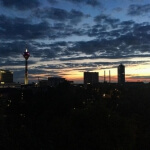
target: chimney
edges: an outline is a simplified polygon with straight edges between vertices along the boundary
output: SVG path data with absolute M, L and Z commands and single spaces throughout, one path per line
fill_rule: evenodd
M 105 70 L 104 71 L 104 84 L 106 81 Z
M 109 83 L 111 83 L 111 73 L 109 69 Z

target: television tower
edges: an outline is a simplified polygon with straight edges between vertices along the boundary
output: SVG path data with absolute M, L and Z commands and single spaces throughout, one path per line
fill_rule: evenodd
M 26 47 L 25 53 L 24 51 L 23 55 L 25 59 L 25 79 L 24 83 L 25 85 L 28 84 L 28 59 L 30 56 L 30 55 Z

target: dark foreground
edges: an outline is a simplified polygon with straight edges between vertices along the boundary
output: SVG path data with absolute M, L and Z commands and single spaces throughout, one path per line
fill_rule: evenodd
M 29 149 L 36 150 L 149 150 L 150 148 L 150 88 L 149 84 L 132 87 L 120 87 L 108 85 L 102 85 L 96 88 L 90 87 L 86 89 L 79 86 L 74 87 L 74 86 L 67 84 L 63 84 L 55 88 L 13 89 L 0 89 L 0 150 L 8 150 L 12 149 L 17 150 L 25 150 Z

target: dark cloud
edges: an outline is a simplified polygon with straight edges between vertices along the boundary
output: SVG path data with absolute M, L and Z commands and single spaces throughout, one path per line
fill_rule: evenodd
M 43 39 L 51 39 L 64 38 L 69 36 L 76 35 L 80 36 L 85 34 L 86 32 L 80 28 L 72 27 L 74 26 L 70 25 L 63 23 L 55 23 L 52 25 L 50 25 L 47 21 L 43 21 L 39 23 L 35 24 L 37 23 L 32 24 L 28 19 L 18 18 L 12 18 L 2 15 L 0 15 L 0 30 L 1 40 L 9 39 L 10 40 L 24 40 Z M 73 20 L 70 21 L 76 22 L 79 21 L 79 18 L 75 18 L 75 16 Z M 72 12 L 72 16 L 73 16 L 78 12 L 73 11 Z
M 34 57 L 38 57 L 42 59 L 40 60 L 43 61 L 43 62 L 51 59 L 52 60 L 63 56 L 70 55 L 67 51 L 66 48 L 68 45 L 68 43 L 66 42 L 57 42 L 53 44 L 47 44 L 43 43 L 33 42 L 30 49 L 32 49 L 31 52 Z M 32 48 L 33 47 L 35 48 Z
M 120 13 L 123 9 L 120 7 L 116 7 L 118 8 L 114 8 L 113 11 Z
M 101 2 L 100 4 L 99 0 L 65 0 L 76 4 L 84 4 L 92 6 L 92 7 L 101 6 Z
M 93 6 L 93 7 L 100 6 L 102 4 L 97 0 L 87 0 L 86 3 L 87 4 Z
M 75 24 L 79 22 L 84 18 L 90 17 L 88 16 L 90 15 L 85 15 L 80 11 L 79 11 L 72 9 L 70 12 L 69 17 L 68 15 L 68 19 L 70 19 L 72 23 L 76 23 Z
M 117 27 L 116 26 L 120 21 L 121 20 L 117 19 L 111 17 L 107 15 L 102 14 L 97 16 L 94 18 L 94 21 L 99 24 L 104 25 L 111 26 L 113 28 Z
M 63 9 L 51 7 L 50 8 L 46 8 L 42 9 L 38 8 L 39 9 L 34 10 L 33 15 L 37 17 L 51 19 L 57 21 L 65 22 L 68 21 L 74 24 L 76 24 L 80 22 L 83 18 L 87 18 L 89 16 L 84 14 L 80 11 L 78 11 L 73 9 L 69 12 Z
M 0 45 L 0 50 L 1 54 L 0 57 L 3 58 L 7 58 L 8 56 L 16 58 L 17 57 L 20 55 L 22 55 L 25 48 L 26 44 L 25 42 L 19 42 L 15 41 L 13 42 L 1 42 Z
M 148 55 L 146 54 L 140 55 L 144 52 L 149 52 L 150 46 L 149 42 L 150 36 L 150 25 L 140 24 L 136 24 L 132 21 L 130 21 L 120 22 L 119 27 L 121 29 L 115 30 L 102 32 L 101 30 L 96 29 L 100 27 L 101 26 L 93 26 L 93 30 L 95 27 L 95 33 L 94 31 L 92 36 L 98 37 L 97 40 L 88 41 L 70 42 L 71 43 L 65 42 L 57 42 L 49 45 L 49 46 L 53 51 L 51 55 L 47 49 L 45 49 L 45 56 L 51 58 L 51 56 L 56 57 L 63 61 L 66 60 L 80 60 L 84 59 L 107 58 L 119 58 L 140 57 L 147 57 Z M 84 56 L 80 56 L 79 53 L 86 55 Z M 63 56 L 70 56 L 67 58 L 63 58 Z M 44 45 L 41 45 L 41 47 L 44 47 Z M 46 48 L 48 46 L 46 45 L 45 45 Z
M 90 41 L 68 42 L 56 42 L 52 44 L 48 44 L 30 41 L 29 47 L 30 51 L 34 57 L 41 57 L 43 61 L 46 60 L 58 58 L 61 60 L 64 59 L 63 56 L 69 56 L 68 60 L 75 59 L 79 60 L 86 58 L 86 55 L 91 55 L 90 57 L 91 59 L 98 58 L 116 58 L 135 57 L 140 56 L 140 53 L 147 52 L 149 52 L 150 46 L 149 42 L 150 36 L 150 25 L 148 24 L 136 24 L 132 21 L 126 21 L 124 22 L 120 22 L 118 26 L 120 28 L 110 31 L 105 31 L 100 30 L 101 26 L 102 25 L 96 25 L 91 28 L 90 33 L 92 29 L 92 36 L 98 38 L 95 40 Z M 26 43 L 24 42 L 17 42 L 17 38 L 16 41 L 12 42 L 1 42 L 1 47 L 0 45 L 1 53 L 1 57 L 10 56 L 21 54 L 23 50 L 22 47 L 25 47 Z M 69 28 L 65 28 L 65 24 L 59 23 L 50 28 L 53 32 L 56 38 L 57 37 L 65 37 L 71 35 L 82 35 L 86 33 L 81 30 L 81 31 L 77 33 L 77 28 L 75 31 L 71 26 L 70 29 L 70 33 L 65 34 Z M 85 54 L 85 56 L 79 57 L 78 58 L 79 52 Z M 45 33 L 43 33 L 37 38 L 44 37 Z M 39 26 L 38 31 L 43 30 Z M 134 51 L 138 51 L 138 52 L 135 56 Z M 21 20 L 17 22 L 24 22 L 24 20 Z M 16 29 L 16 31 L 12 33 L 18 33 Z M 143 54 L 141 57 L 145 57 Z M 2 22 L 5 21 L 6 17 Z M 89 34 L 87 30 L 87 35 Z M 59 31 L 60 29 L 60 32 L 56 32 Z M 21 35 L 24 36 L 24 34 Z
M 18 57 L 19 59 L 21 55 L 22 59 L 23 57 L 23 53 L 27 47 L 27 49 L 28 49 L 30 53 L 30 57 L 39 57 L 43 55 L 44 51 L 41 51 L 41 49 L 39 45 L 35 44 L 35 42 L 29 41 L 24 41 L 16 40 L 12 42 L 5 42 L 5 41 L 0 43 L 0 48 L 1 54 L 0 56 L 1 60 L 5 59 L 5 57 L 8 61 L 10 58 L 11 62 L 13 58 L 16 58 L 16 61 L 13 62 L 16 63 Z M 45 47 L 47 46 L 46 44 Z M 44 47 L 44 44 L 43 45 Z
M 47 18 L 55 20 L 63 21 L 64 20 L 65 21 L 68 17 L 68 12 L 66 10 L 52 7 L 50 8 L 46 8 L 42 9 L 38 8 L 39 9 L 34 10 L 34 15 L 37 17 L 43 18 Z
M 68 25 L 64 23 L 54 23 L 52 27 L 51 25 L 51 28 L 52 32 L 51 32 L 49 37 L 52 38 L 64 38 L 69 36 L 78 35 L 76 36 L 81 36 L 86 34 L 86 31 L 83 29 L 79 27 L 78 29 L 75 25 L 75 28 L 74 25 Z
M 6 59 L 8 60 L 4 59 L 6 60 L 2 60 L 0 61 L 0 65 L 3 65 L 1 66 L 8 68 L 6 67 L 11 67 L 12 72 L 15 68 L 20 67 L 22 67 L 24 70 L 24 66 L 25 62 L 23 57 L 22 56 L 22 61 L 17 61 Z M 32 65 L 30 64 L 35 64 L 35 62 L 29 59 L 29 64 Z M 14 65 L 14 69 L 13 67 Z
M 22 10 L 22 11 L 34 8 L 38 7 L 40 4 L 41 3 L 37 0 L 0 0 L 1 3 L 2 1 L 2 3 L 5 7 L 14 8 L 19 9 L 17 10 Z
M 102 32 L 102 31 L 95 28 L 95 31 L 93 31 L 93 36 L 95 36 L 100 37 L 96 39 L 98 40 L 88 41 L 83 41 L 74 43 L 74 47 L 73 45 L 69 50 L 79 52 L 81 52 L 87 55 L 91 55 L 91 57 L 98 58 L 115 58 L 134 57 L 140 56 L 142 57 L 146 57 L 146 55 L 141 55 L 144 52 L 149 52 L 150 46 L 149 42 L 150 36 L 150 25 L 135 24 L 134 22 L 130 21 L 125 21 L 127 22 L 122 22 L 120 25 L 120 29 L 116 30 Z M 100 56 L 98 53 L 95 52 L 100 52 Z M 133 52 L 137 52 L 136 54 Z M 82 57 L 79 59 L 83 59 Z
M 142 2 L 144 0 L 129 0 L 132 2 Z
M 132 4 L 131 6 L 130 4 L 128 11 L 128 15 L 135 16 L 145 15 L 146 14 L 147 16 L 147 13 L 150 13 L 150 4 L 142 5 Z
M 127 20 L 129 21 L 124 21 L 119 24 L 123 27 L 133 27 L 135 24 L 135 22 L 131 20 Z
M 58 3 L 58 0 L 47 0 L 50 4 L 54 4 Z
M 24 39 L 24 40 L 28 39 L 45 38 L 49 36 L 48 34 L 50 30 L 49 24 L 47 22 L 43 22 L 36 24 L 31 24 L 27 19 L 17 18 L 12 18 L 1 15 L 0 18 L 0 30 L 1 40 L 4 39 Z

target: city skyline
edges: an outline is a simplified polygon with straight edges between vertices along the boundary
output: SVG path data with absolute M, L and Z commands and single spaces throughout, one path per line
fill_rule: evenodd
M 51 76 L 59 76 L 75 82 L 76 83 L 83 83 L 83 72 L 89 71 L 94 72 L 99 72 L 100 80 L 101 83 L 103 80 L 103 72 L 106 71 L 106 81 L 109 74 L 109 69 L 111 72 L 111 82 L 117 82 L 117 66 L 122 63 L 126 66 L 126 82 L 137 81 L 150 82 L 150 45 L 149 41 L 150 37 L 150 24 L 149 20 L 150 14 L 150 2 L 147 0 L 111 0 L 111 2 L 108 0 L 104 1 L 100 0 L 36 0 L 29 1 L 19 0 L 10 1 L 12 0 L 0 0 L 0 46 L 1 58 L 0 63 L 1 69 L 6 69 L 14 72 L 14 82 L 24 82 L 24 60 L 22 56 L 27 46 L 30 53 L 30 56 L 28 69 L 29 83 L 37 81 L 39 79 L 46 79 Z

